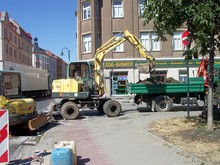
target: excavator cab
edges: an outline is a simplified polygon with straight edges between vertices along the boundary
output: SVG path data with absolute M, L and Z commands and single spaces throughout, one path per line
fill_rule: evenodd
M 68 66 L 67 79 L 62 79 L 54 80 L 52 85 L 53 87 L 52 97 L 63 97 L 79 99 L 84 99 L 88 98 L 93 95 L 96 95 L 97 93 L 95 89 L 96 84 L 94 78 L 94 66 L 95 65 L 90 62 L 86 61 L 80 61 L 76 62 L 71 62 Z

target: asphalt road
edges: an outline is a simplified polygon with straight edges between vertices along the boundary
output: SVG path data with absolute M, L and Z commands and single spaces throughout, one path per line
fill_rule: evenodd
M 164 113 L 151 112 L 142 106 L 137 107 L 126 104 L 122 104 L 123 110 L 121 116 L 114 118 L 109 118 L 95 110 L 84 110 L 80 112 L 80 119 L 72 121 L 65 121 L 58 117 L 57 122 L 48 125 L 44 128 L 46 132 L 41 136 L 17 137 L 17 142 L 15 138 L 10 140 L 10 160 L 33 155 L 35 151 L 41 151 L 45 149 L 53 149 L 55 142 L 63 140 L 69 141 L 74 140 L 76 143 L 78 165 L 147 165 L 177 165 L 186 165 L 201 164 L 200 160 L 193 157 L 170 145 L 147 132 L 147 127 L 151 122 L 165 118 L 178 117 L 183 116 L 181 117 L 187 116 L 186 107 L 175 107 L 173 111 Z M 37 103 L 37 109 L 45 111 L 50 100 L 42 100 Z M 195 106 L 190 114 L 192 116 L 200 114 L 202 112 Z M 44 164 L 50 164 L 51 155 L 44 156 Z M 20 145 L 12 152 L 12 143 Z M 35 162 L 34 164 L 40 164 Z

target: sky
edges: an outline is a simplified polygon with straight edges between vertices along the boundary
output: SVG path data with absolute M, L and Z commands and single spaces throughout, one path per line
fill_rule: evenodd
M 0 12 L 6 11 L 8 12 L 9 18 L 13 18 L 27 33 L 31 33 L 33 40 L 36 36 L 38 39 L 38 44 L 40 48 L 50 51 L 64 60 L 68 62 L 68 49 L 70 50 L 70 60 L 74 62 L 77 58 L 76 43 L 76 18 L 75 13 L 77 10 L 77 0 L 0 0 Z M 62 48 L 65 56 L 60 56 Z

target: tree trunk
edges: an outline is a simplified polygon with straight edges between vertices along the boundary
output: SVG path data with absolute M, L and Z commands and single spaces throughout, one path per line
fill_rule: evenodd
M 210 40 L 210 44 L 209 59 L 209 68 L 210 66 L 209 75 L 209 79 L 208 96 L 208 109 L 207 124 L 208 130 L 213 131 L 213 89 L 214 91 L 213 87 L 213 83 L 214 75 L 213 77 L 214 69 L 214 55 L 215 57 L 214 48 L 214 36 L 211 36 Z

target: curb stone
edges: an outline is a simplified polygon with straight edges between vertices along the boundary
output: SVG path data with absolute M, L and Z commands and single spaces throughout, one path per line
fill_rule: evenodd
M 155 138 L 164 143 L 168 146 L 173 148 L 173 149 L 187 157 L 192 158 L 190 159 L 194 162 L 199 162 L 201 164 L 203 163 L 207 165 L 212 165 L 212 163 L 207 162 L 201 159 L 190 153 L 183 150 L 171 143 L 166 141 L 159 137 L 151 133 L 145 128 L 144 127 L 144 132 Z

